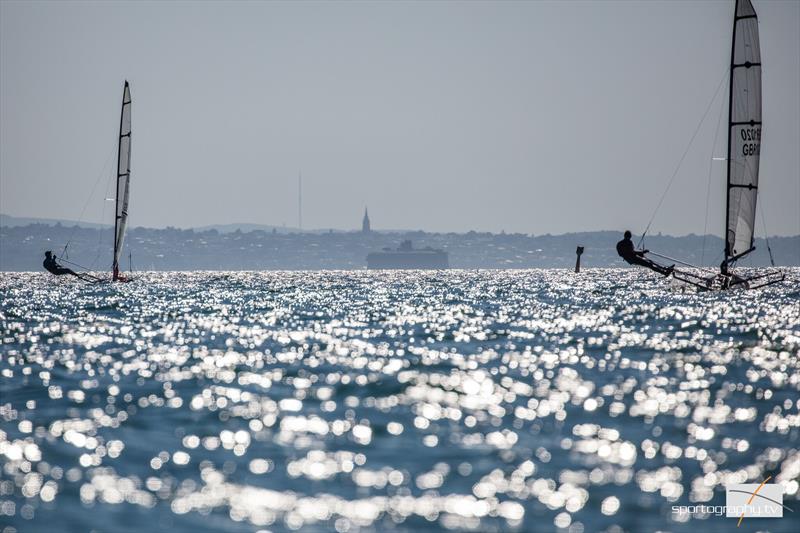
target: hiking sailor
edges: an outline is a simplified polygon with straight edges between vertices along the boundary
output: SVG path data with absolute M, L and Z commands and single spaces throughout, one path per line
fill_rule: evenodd
M 54 275 L 58 276 L 67 274 L 72 275 L 81 279 L 85 279 L 83 274 L 80 274 L 68 268 L 61 266 L 57 261 L 57 257 L 50 251 L 45 251 L 45 258 L 43 262 L 43 268 Z
M 617 243 L 616 248 L 618 255 L 624 259 L 628 264 L 644 266 L 665 276 L 669 276 L 674 271 L 674 265 L 666 267 L 644 257 L 650 250 L 636 250 L 634 245 L 631 239 L 632 235 L 630 231 L 625 231 L 624 235 L 624 239 Z

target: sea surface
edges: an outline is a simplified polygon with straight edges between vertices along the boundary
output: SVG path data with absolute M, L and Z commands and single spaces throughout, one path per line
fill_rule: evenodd
M 589 269 L 578 275 L 564 270 L 406 272 L 244 272 L 138 273 L 132 283 L 91 285 L 37 273 L 0 273 L 0 528 L 1 532 L 434 531 L 755 531 L 800 531 L 800 269 L 789 269 L 787 282 L 760 290 L 701 293 L 683 291 L 651 273 L 632 269 Z M 725 501 L 725 484 L 761 482 L 769 477 L 784 488 L 784 519 L 735 519 L 713 514 Z M 674 512 L 675 506 L 693 506 L 693 512 Z

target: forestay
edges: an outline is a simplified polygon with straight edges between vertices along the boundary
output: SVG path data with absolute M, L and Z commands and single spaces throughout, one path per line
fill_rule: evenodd
M 126 229 L 128 213 L 130 173 L 131 137 L 131 107 L 132 101 L 128 82 L 126 81 L 124 87 L 121 115 L 118 151 L 116 206 L 115 231 L 113 266 L 114 278 L 118 278 L 119 264 L 119 258 L 122 250 Z
M 750 0 L 737 0 L 734 22 L 730 80 L 729 125 L 728 184 L 726 231 L 726 259 L 735 259 L 749 252 L 753 247 L 761 141 L 762 122 L 761 103 L 761 63 L 757 17 Z

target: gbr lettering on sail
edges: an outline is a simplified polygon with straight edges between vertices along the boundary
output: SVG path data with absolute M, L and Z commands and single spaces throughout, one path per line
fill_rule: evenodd
M 740 129 L 740 134 L 742 142 L 741 155 L 744 157 L 756 155 L 756 156 L 760 155 L 761 137 L 761 130 L 760 126 L 744 128 Z

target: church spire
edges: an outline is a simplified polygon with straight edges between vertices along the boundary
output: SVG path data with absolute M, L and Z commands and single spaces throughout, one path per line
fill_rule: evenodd
M 368 213 L 368 209 L 365 207 L 364 215 L 362 221 L 362 233 L 369 233 L 371 232 L 371 228 L 370 221 Z

